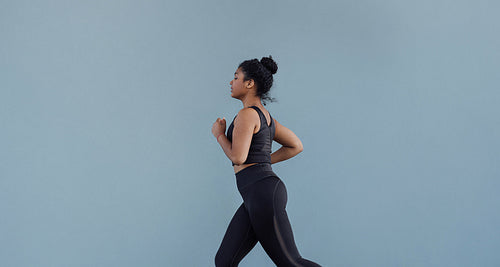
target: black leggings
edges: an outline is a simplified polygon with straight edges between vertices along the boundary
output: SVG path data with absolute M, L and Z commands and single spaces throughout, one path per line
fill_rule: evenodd
M 287 194 L 286 187 L 280 178 L 272 170 L 270 163 L 258 163 L 236 173 L 237 187 L 244 201 L 234 215 L 227 229 L 215 258 L 216 267 L 227 266 L 238 266 L 239 262 L 249 253 L 256 243 L 260 242 L 265 251 L 278 267 L 321 266 L 311 261 L 302 258 L 295 244 L 291 226 L 286 212 Z

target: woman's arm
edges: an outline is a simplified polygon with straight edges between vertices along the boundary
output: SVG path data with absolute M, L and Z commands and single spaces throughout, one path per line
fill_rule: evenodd
M 303 151 L 303 146 L 301 141 L 291 130 L 280 124 L 277 120 L 273 118 L 275 125 L 275 135 L 273 140 L 281 144 L 283 146 L 271 154 L 271 164 L 286 160 L 291 158 Z
M 236 165 L 241 165 L 246 161 L 250 147 L 253 134 L 254 130 L 257 125 L 257 119 L 260 124 L 260 118 L 256 112 L 251 108 L 245 108 L 240 110 L 234 121 L 232 144 L 225 135 L 219 137 L 218 141 L 227 157 Z

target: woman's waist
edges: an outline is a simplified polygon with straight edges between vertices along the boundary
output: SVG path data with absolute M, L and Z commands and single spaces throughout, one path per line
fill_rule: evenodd
M 235 174 L 238 188 L 242 188 L 259 180 L 271 176 L 278 176 L 274 172 L 270 163 L 266 162 L 261 162 L 263 163 L 258 163 L 245 168 Z

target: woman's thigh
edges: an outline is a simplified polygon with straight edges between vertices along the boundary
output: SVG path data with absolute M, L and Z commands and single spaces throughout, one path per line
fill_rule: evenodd
M 249 213 L 251 223 L 258 239 L 265 251 L 278 266 L 297 266 L 298 262 L 302 259 L 296 246 L 291 225 L 286 212 L 287 196 L 286 185 L 277 177 L 271 176 L 255 183 L 245 191 L 245 204 Z
M 215 259 L 216 266 L 236 266 L 251 250 L 257 244 L 257 238 L 250 221 L 249 215 L 243 203 L 235 213 L 229 224 L 220 246 L 217 252 Z

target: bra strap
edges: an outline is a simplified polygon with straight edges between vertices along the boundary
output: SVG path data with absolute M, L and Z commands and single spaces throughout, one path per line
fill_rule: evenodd
M 269 127 L 271 126 L 267 125 L 267 119 L 265 117 L 264 113 L 256 106 L 250 106 L 253 108 L 259 113 L 259 117 L 261 117 L 261 124 L 265 124 L 265 126 Z M 272 118 L 270 114 L 268 115 L 270 115 L 270 119 L 272 120 Z

